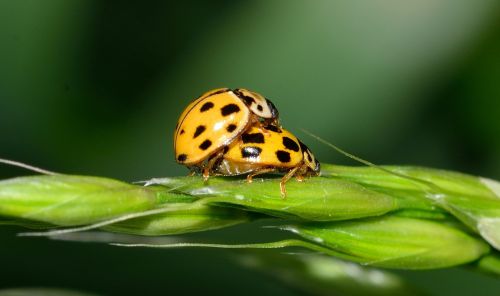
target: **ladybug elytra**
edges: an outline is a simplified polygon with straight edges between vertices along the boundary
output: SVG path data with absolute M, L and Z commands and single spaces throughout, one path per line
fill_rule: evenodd
M 195 170 L 203 170 L 203 176 L 207 180 L 212 164 L 207 160 L 212 156 L 223 150 L 225 146 L 229 145 L 233 140 L 251 126 L 257 124 L 272 124 L 279 125 L 278 118 L 279 114 L 273 103 L 259 94 L 245 89 L 238 89 L 220 88 L 207 92 L 189 104 L 179 118 L 174 135 L 174 148 L 176 161 Z

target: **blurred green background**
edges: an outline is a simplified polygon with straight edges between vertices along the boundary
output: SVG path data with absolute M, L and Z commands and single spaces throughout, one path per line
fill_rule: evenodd
M 280 111 L 283 125 L 304 141 L 322 162 L 355 164 L 301 132 L 304 128 L 360 156 L 379 164 L 408 164 L 450 169 L 500 180 L 500 2 L 493 0 L 457 0 L 263 1 L 151 1 L 128 3 L 124 1 L 0 0 L 0 157 L 18 160 L 59 172 L 107 176 L 130 181 L 188 173 L 186 169 L 174 163 L 172 148 L 173 129 L 180 113 L 191 100 L 207 90 L 220 87 L 244 87 L 261 93 L 272 100 Z M 122 249 L 105 245 L 59 242 L 14 236 L 22 229 L 3 227 L 0 236 L 0 288 L 11 287 L 51 286 L 113 295 L 126 294 L 207 293 L 252 295 L 257 294 L 296 295 L 300 293 L 263 274 L 242 268 L 227 256 L 227 252 L 214 250 L 162 250 Z M 418 288 L 433 295 L 448 293 L 468 295 L 481 291 L 483 295 L 499 295 L 500 281 L 462 269 L 400 273 Z M 242 228 L 214 234 L 221 238 L 239 235 L 260 240 L 253 229 Z M 27 173 L 21 170 L 0 166 L 0 177 L 5 178 Z

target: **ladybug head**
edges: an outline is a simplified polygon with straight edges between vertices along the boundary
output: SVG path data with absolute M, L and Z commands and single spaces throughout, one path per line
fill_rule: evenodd
M 267 104 L 270 111 L 271 111 L 272 117 L 270 118 L 277 119 L 279 118 L 279 113 L 277 109 L 273 103 L 268 99 L 266 99 Z
M 320 163 L 314 156 L 310 150 L 306 145 L 299 141 L 300 146 L 303 154 L 303 160 L 306 165 L 307 165 L 309 173 L 310 172 L 314 175 L 319 175 L 320 171 Z

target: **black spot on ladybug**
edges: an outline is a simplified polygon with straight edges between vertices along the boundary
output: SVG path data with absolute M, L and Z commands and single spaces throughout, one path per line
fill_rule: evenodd
M 299 145 L 293 140 L 288 137 L 283 137 L 283 141 L 282 139 L 283 145 L 288 149 L 297 152 L 299 151 Z
M 183 162 L 187 159 L 187 155 L 185 154 L 180 154 L 177 158 L 177 159 L 179 162 Z
M 243 143 L 264 143 L 264 135 L 261 133 L 246 133 L 242 135 L 242 139 Z
M 282 131 L 277 127 L 273 125 L 268 125 L 264 127 L 267 131 L 268 130 L 278 133 L 281 133 Z
M 239 89 L 232 90 L 239 98 L 243 100 L 246 105 L 249 106 L 254 103 L 255 103 L 255 99 L 252 97 L 243 95 Z
M 204 112 L 214 107 L 214 104 L 211 102 L 206 102 L 205 105 L 204 103 L 200 109 L 200 112 Z
M 257 108 L 259 111 L 263 111 L 263 109 L 262 105 L 258 104 L 260 105 L 257 105 Z
M 241 153 L 243 158 L 255 158 L 259 156 L 262 151 L 262 149 L 258 147 L 249 146 L 241 149 Z
M 185 133 L 184 129 L 183 128 L 180 132 L 181 135 Z
M 206 130 L 206 127 L 202 125 L 199 125 L 196 129 L 195 134 L 194 132 L 193 138 L 196 138 L 197 137 Z
M 234 124 L 229 124 L 226 128 L 226 129 L 228 132 L 232 132 L 238 127 Z
M 284 163 L 286 162 L 290 162 L 291 159 L 290 154 L 291 153 L 282 150 L 278 150 L 277 152 L 276 150 L 276 155 L 279 161 Z
M 221 113 L 223 116 L 227 116 L 233 113 L 241 111 L 240 110 L 240 108 L 235 104 L 229 104 L 221 108 Z
M 228 152 L 229 148 L 230 147 L 226 146 L 223 148 L 223 154 L 226 154 Z
M 307 154 L 307 158 L 309 162 L 312 162 L 313 160 L 310 153 L 308 151 Z
M 299 144 L 301 149 L 303 152 L 307 152 L 308 150 L 307 146 L 304 144 L 299 140 Z
M 246 105 L 250 106 L 251 104 L 255 103 L 255 102 L 254 98 L 247 96 L 242 96 L 242 98 Z
M 200 149 L 205 150 L 209 148 L 212 144 L 212 142 L 211 141 L 207 139 L 208 140 L 203 141 L 199 146 Z

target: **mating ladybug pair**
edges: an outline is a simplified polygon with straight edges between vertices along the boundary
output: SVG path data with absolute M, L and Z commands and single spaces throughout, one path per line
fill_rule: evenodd
M 251 182 L 253 177 L 260 174 L 275 172 L 286 172 L 280 183 L 282 197 L 286 196 L 285 184 L 291 177 L 296 176 L 297 180 L 302 181 L 305 176 L 317 176 L 320 171 L 320 165 L 309 149 L 292 134 L 279 125 L 279 113 L 273 103 L 259 94 L 245 89 L 233 89 L 223 88 L 210 91 L 204 94 L 191 103 L 181 115 L 177 124 L 174 136 L 174 149 L 177 162 L 186 166 L 191 169 L 192 173 L 202 172 L 204 180 L 208 180 L 209 176 L 218 175 L 229 176 L 247 174 L 247 181 Z

